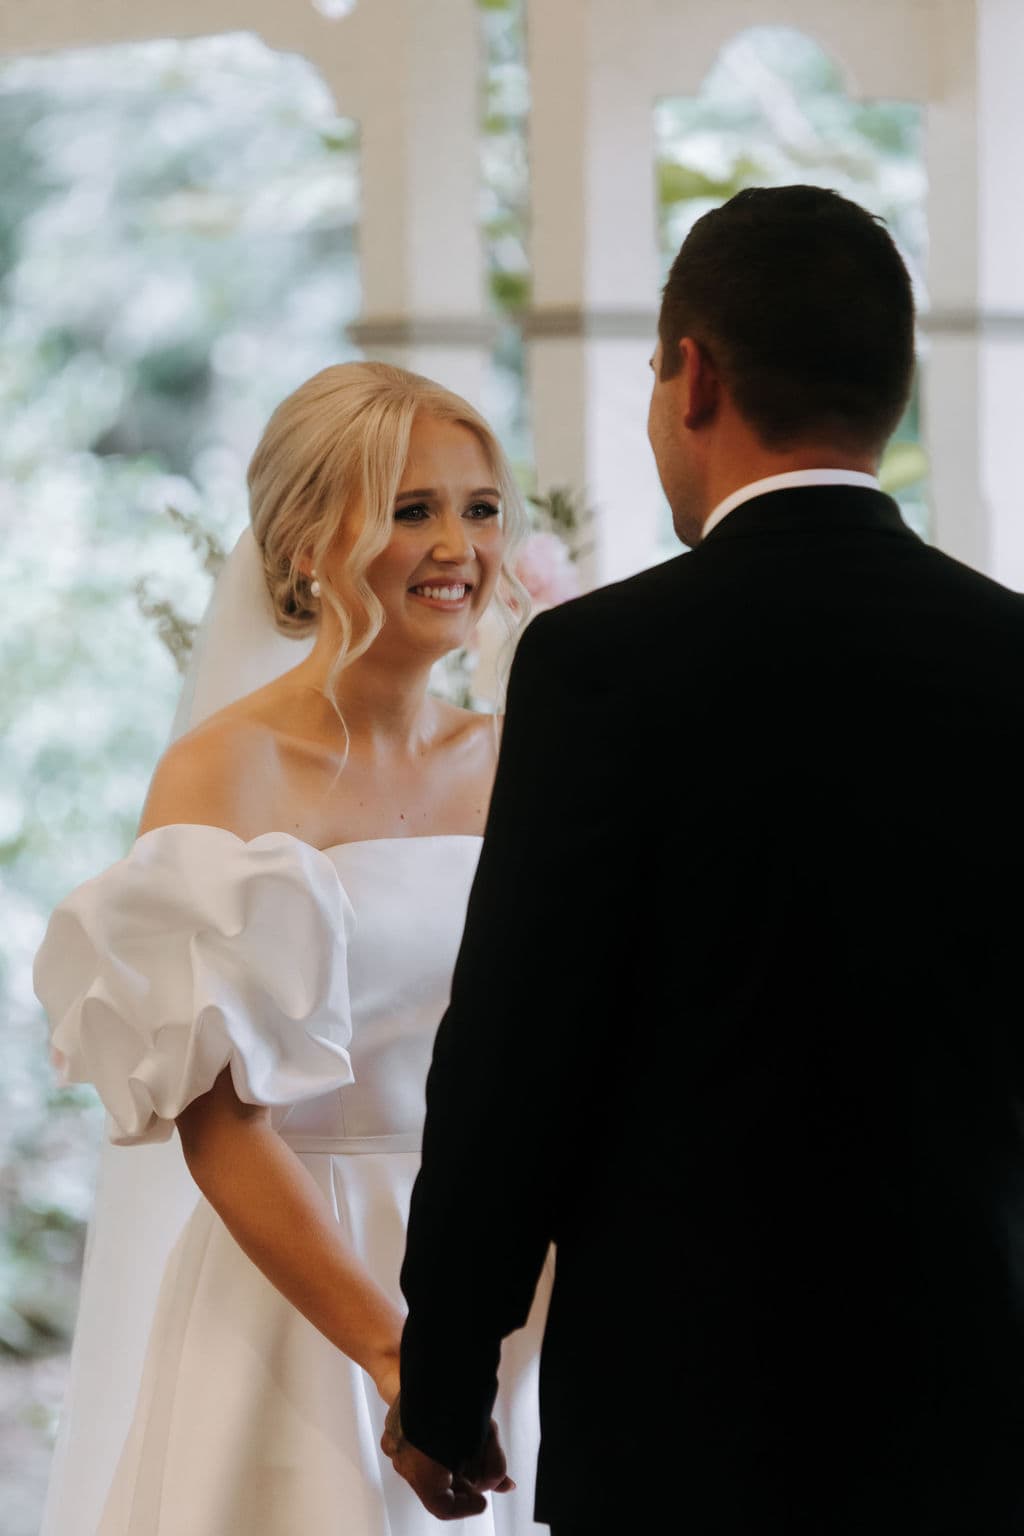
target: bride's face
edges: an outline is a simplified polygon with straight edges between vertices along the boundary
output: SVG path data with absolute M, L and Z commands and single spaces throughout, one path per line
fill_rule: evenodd
M 407 460 L 394 505 L 392 540 L 368 568 L 368 582 L 385 607 L 387 618 L 381 637 L 389 647 L 398 642 L 437 657 L 464 644 L 489 603 L 499 575 L 505 544 L 499 496 L 493 468 L 481 442 L 470 428 L 421 413 L 414 419 Z

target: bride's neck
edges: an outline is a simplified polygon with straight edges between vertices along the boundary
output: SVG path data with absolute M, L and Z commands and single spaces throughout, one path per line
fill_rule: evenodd
M 437 729 L 437 705 L 428 692 L 432 663 L 420 659 L 401 667 L 374 657 L 371 651 L 345 668 L 335 682 L 332 693 L 350 734 L 352 751 L 363 747 L 371 754 L 384 751 L 419 752 L 431 740 Z M 314 653 L 290 675 L 292 683 L 320 695 L 326 703 L 328 727 L 334 720 L 340 744 L 345 732 L 333 709 L 329 692 L 330 658 Z

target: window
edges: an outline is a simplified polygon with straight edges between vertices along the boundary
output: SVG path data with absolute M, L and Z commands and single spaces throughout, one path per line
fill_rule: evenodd
M 923 302 L 927 240 L 921 107 L 913 103 L 858 101 L 848 97 L 840 68 L 811 38 L 786 27 L 761 27 L 740 33 L 723 48 L 695 98 L 663 98 L 655 107 L 656 168 L 659 226 L 664 273 L 695 220 L 746 186 L 805 183 L 830 187 L 884 217 L 912 274 L 919 303 Z M 928 535 L 927 464 L 921 442 L 919 389 L 916 385 L 909 408 L 889 447 L 882 468 L 882 485 L 899 499 L 906 519 L 919 532 Z M 661 526 L 665 552 L 677 553 L 667 506 Z

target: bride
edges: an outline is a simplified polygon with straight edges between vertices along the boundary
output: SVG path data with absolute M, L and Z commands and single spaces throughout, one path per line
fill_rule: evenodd
M 129 856 L 69 895 L 51 916 L 34 979 L 67 1080 L 95 1083 L 112 1123 L 83 1286 L 69 1394 L 43 1531 L 76 1536 L 422 1536 L 436 1526 L 378 1449 L 386 1411 L 397 1395 L 402 1306 L 398 1282 L 433 1036 L 447 997 L 495 771 L 497 723 L 428 694 L 433 662 L 465 641 L 493 598 L 513 633 L 526 604 L 508 562 L 525 520 L 505 457 L 485 422 L 466 402 L 431 382 L 385 364 L 333 366 L 306 382 L 274 412 L 249 468 L 251 523 L 221 577 L 179 721 L 185 728 L 158 765 Z M 496 1428 L 520 1487 L 497 1474 L 478 1536 L 532 1532 L 532 1472 L 536 1459 L 536 1365 L 547 1287 L 526 1329 L 506 1349 Z M 485 1501 L 455 1477 L 451 1512 L 473 1512 Z M 156 1306 L 146 1299 L 146 1273 L 163 1270 Z

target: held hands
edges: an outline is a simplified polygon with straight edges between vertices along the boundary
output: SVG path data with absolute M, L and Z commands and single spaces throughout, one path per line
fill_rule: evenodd
M 454 1473 L 419 1450 L 405 1439 L 401 1426 L 399 1397 L 390 1406 L 381 1443 L 382 1450 L 390 1458 L 395 1469 L 409 1484 L 426 1509 L 442 1521 L 456 1520 L 481 1513 L 487 1508 L 486 1491 L 504 1493 L 512 1491 L 516 1485 L 507 1474 L 505 1456 L 500 1444 L 495 1423 L 491 1420 L 488 1438 L 480 1455 L 475 1462 L 466 1464 Z

